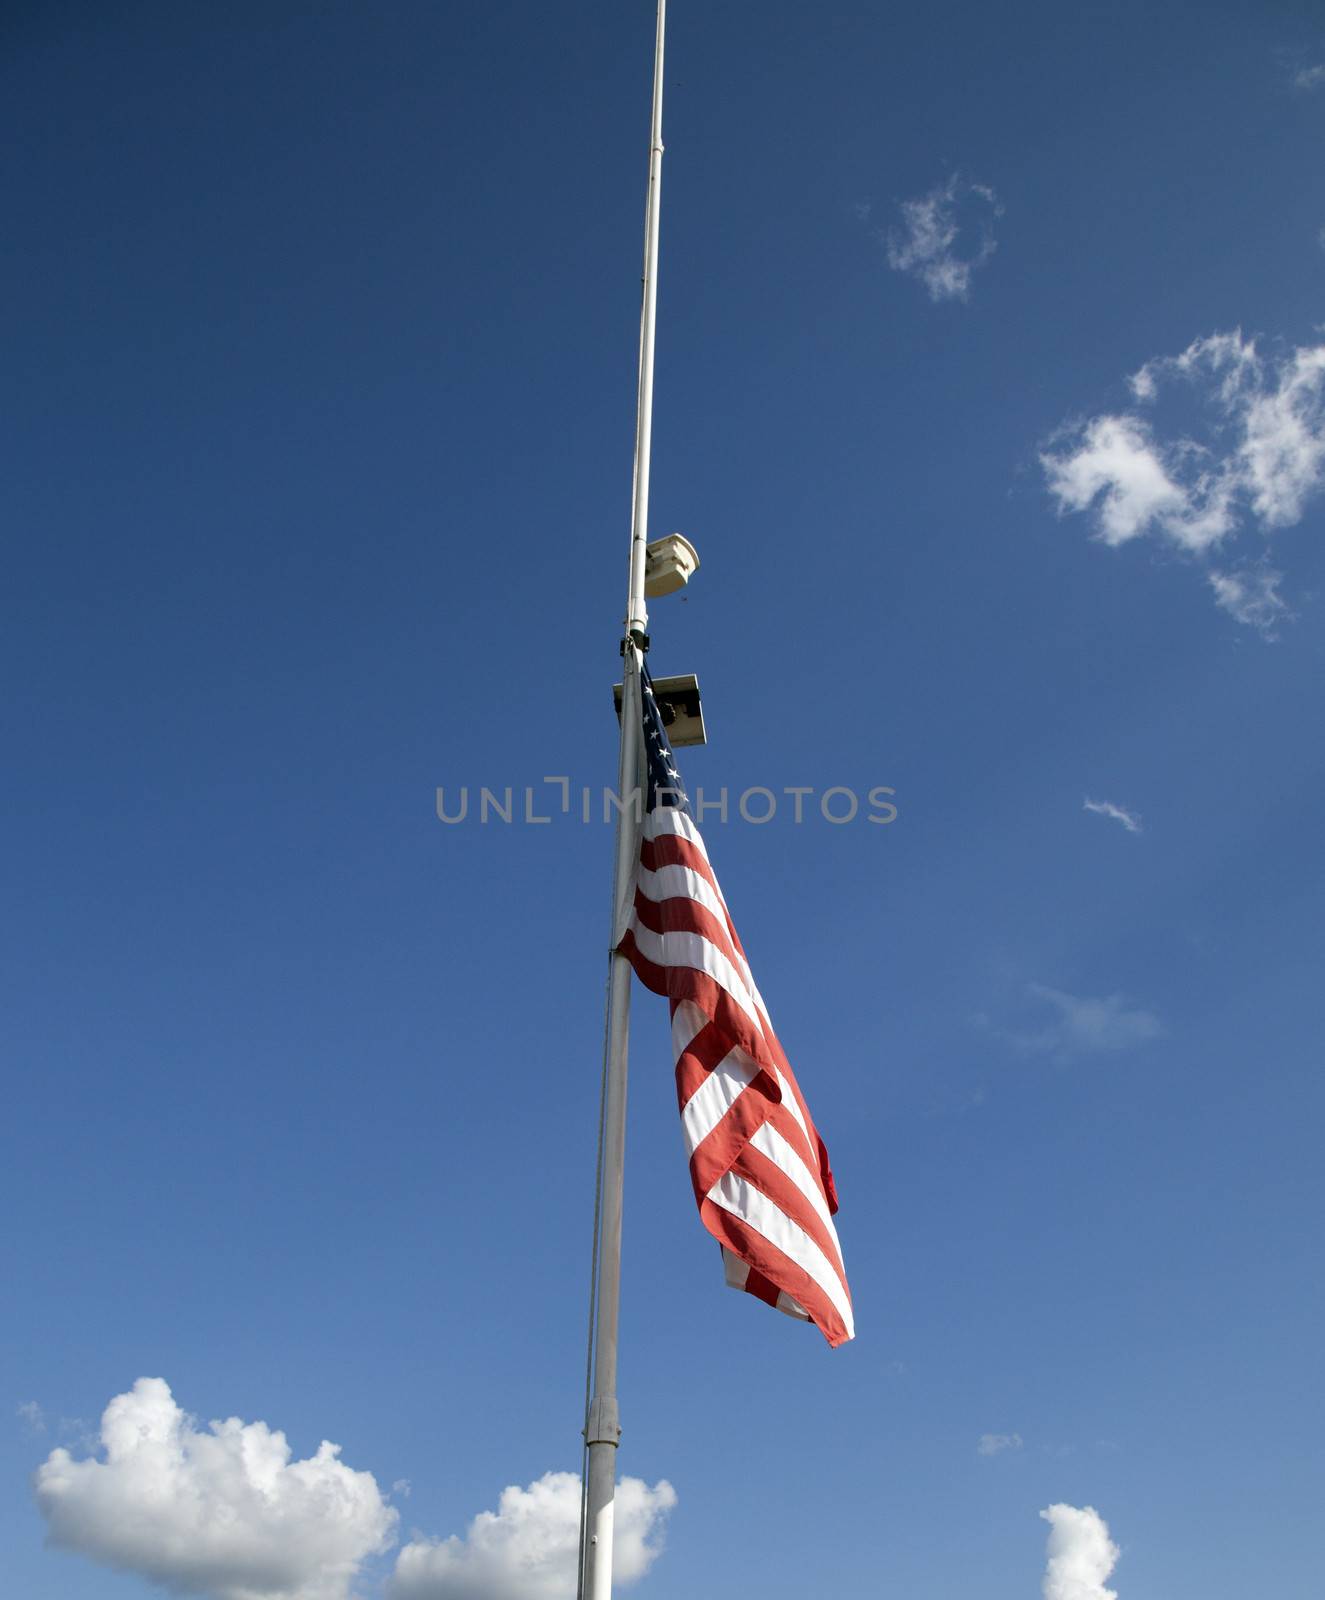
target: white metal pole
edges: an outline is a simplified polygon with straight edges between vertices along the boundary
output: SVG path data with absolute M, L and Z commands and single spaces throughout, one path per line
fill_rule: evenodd
M 587 1454 L 583 1512 L 584 1533 L 579 1600 L 611 1600 L 615 1474 L 620 1428 L 616 1393 L 631 966 L 614 948 L 623 932 L 622 914 L 633 880 L 639 833 L 628 802 L 640 783 L 642 649 L 648 621 L 644 595 L 648 513 L 662 141 L 661 124 L 666 0 L 658 0 L 642 299 L 629 584 L 624 638 L 618 796 L 623 808 L 617 819 L 612 906 L 612 948 L 607 1010 L 607 1054 L 602 1121 L 592 1393 L 585 1422 Z
M 629 597 L 626 623 L 627 633 L 644 632 L 648 624 L 644 593 L 650 469 L 662 153 L 662 104 L 666 0 L 658 0 L 648 185 L 646 214 L 642 300 Z

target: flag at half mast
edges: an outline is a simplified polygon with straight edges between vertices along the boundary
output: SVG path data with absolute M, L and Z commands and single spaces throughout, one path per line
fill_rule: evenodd
M 644 985 L 670 999 L 678 1097 L 693 1186 L 703 1224 L 721 1244 L 727 1283 L 795 1317 L 815 1322 L 833 1347 L 854 1337 L 851 1299 L 833 1220 L 838 1201 L 827 1153 L 769 1020 L 683 790 L 648 673 L 642 670 L 642 713 L 648 794 L 630 918 L 619 947 Z

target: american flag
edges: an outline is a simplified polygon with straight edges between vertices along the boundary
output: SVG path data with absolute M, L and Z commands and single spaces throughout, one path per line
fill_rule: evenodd
M 687 802 L 648 673 L 642 672 L 642 710 L 647 772 L 647 800 L 632 912 L 620 947 L 644 985 L 670 1000 L 678 1098 L 693 1187 L 703 1224 L 721 1244 L 727 1283 L 797 1318 L 815 1322 L 833 1347 L 854 1337 L 851 1301 L 833 1218 L 838 1203 L 828 1156 L 768 1017 Z

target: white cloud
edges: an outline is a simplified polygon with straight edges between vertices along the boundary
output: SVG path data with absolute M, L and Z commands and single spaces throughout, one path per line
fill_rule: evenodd
M 1070 447 L 1057 454 L 1051 449 L 1041 454 L 1041 462 L 1059 511 L 1083 512 L 1094 507 L 1098 538 L 1113 548 L 1154 530 L 1184 549 L 1196 553 L 1221 540 L 1232 528 L 1231 486 L 1224 473 L 1211 467 L 1209 455 L 1188 440 L 1168 449 L 1157 443 L 1147 422 L 1137 416 L 1104 414 L 1069 432 Z M 1143 368 L 1136 380 L 1148 381 Z
M 1086 798 L 1083 803 L 1083 808 L 1086 812 L 1100 815 L 1118 822 L 1130 833 L 1138 834 L 1143 831 L 1140 817 L 1129 809 L 1109 801 L 1096 801 Z
M 1207 575 L 1218 605 L 1229 612 L 1238 622 L 1255 627 L 1267 637 L 1273 637 L 1278 623 L 1289 615 L 1289 608 L 1277 591 L 1283 574 L 1265 567 L 1240 573 L 1211 570 Z
M 1028 1052 L 1049 1054 L 1063 1062 L 1084 1054 L 1114 1053 L 1162 1036 L 1164 1029 L 1158 1017 L 1149 1010 L 1129 1006 L 1120 994 L 1100 998 L 1080 997 L 1034 982 L 1026 987 L 1031 998 L 1049 1006 L 1056 1015 L 1041 1028 L 1005 1035 L 1019 1048 Z
M 392 1600 L 571 1600 L 576 1588 L 581 1480 L 575 1473 L 549 1472 L 526 1488 L 511 1486 L 502 1491 L 498 1511 L 479 1513 L 463 1538 L 454 1535 L 444 1540 L 416 1539 L 400 1550 L 390 1590 Z M 663 1524 L 677 1500 L 671 1485 L 662 1479 L 651 1488 L 640 1479 L 628 1477 L 619 1481 L 616 1490 L 613 1568 L 615 1584 L 629 1584 L 642 1577 L 661 1550 Z
M 1023 1448 L 1023 1439 L 1019 1433 L 1005 1434 L 984 1433 L 980 1436 L 976 1448 L 978 1454 L 984 1457 L 991 1457 L 1007 1451 L 1017 1451 Z
M 1293 84 L 1296 89 L 1309 91 L 1325 85 L 1325 64 L 1319 64 L 1297 69 L 1293 74 Z
M 1093 1507 L 1078 1508 L 1058 1502 L 1041 1511 L 1039 1515 L 1051 1525 L 1047 1545 L 1047 1563 L 1042 1585 L 1043 1600 L 1117 1600 L 1117 1592 L 1104 1586 L 1119 1559 L 1120 1551 L 1110 1538 L 1108 1527 Z
M 1203 372 L 1220 380 L 1213 387 L 1218 399 L 1226 405 L 1230 404 L 1256 380 L 1261 363 L 1253 340 L 1244 340 L 1240 328 L 1227 333 L 1218 333 L 1196 339 L 1176 357 L 1157 357 L 1146 363 L 1127 380 L 1136 399 L 1147 403 L 1157 397 L 1162 379 L 1168 377 L 1199 378 Z
M 168 1589 L 226 1600 L 345 1600 L 362 1560 L 394 1544 L 397 1513 L 386 1505 L 371 1474 L 352 1470 L 337 1459 L 340 1447 L 323 1441 L 314 1457 L 294 1462 L 284 1435 L 261 1422 L 213 1421 L 204 1432 L 175 1402 L 167 1384 L 160 1378 L 139 1378 L 132 1390 L 113 1398 L 102 1416 L 100 1438 L 105 1457 L 75 1460 L 65 1448 L 55 1449 L 36 1473 L 35 1490 L 51 1543 L 122 1571 L 133 1572 Z
M 955 172 L 950 179 L 921 197 L 901 202 L 902 227 L 880 232 L 891 268 L 913 275 L 924 285 L 933 301 L 969 299 L 971 274 L 991 257 L 996 247 L 990 220 L 1003 214 L 992 188 L 969 182 Z M 973 232 L 979 237 L 974 250 L 958 254 L 958 239 Z
M 1246 399 L 1239 461 L 1250 493 L 1253 513 L 1269 528 L 1287 527 L 1301 520 L 1306 500 L 1321 488 L 1325 457 L 1325 344 L 1314 348 L 1294 350 L 1292 357 L 1279 367 L 1275 381 L 1257 388 Z
M 1138 406 L 1152 406 L 1165 385 L 1181 382 L 1193 391 L 1207 419 L 1204 440 L 1182 434 L 1166 443 L 1158 438 L 1149 419 L 1136 411 L 1101 414 L 1061 430 L 1040 456 L 1048 490 L 1060 513 L 1090 513 L 1099 540 L 1114 547 L 1151 533 L 1189 555 L 1204 556 L 1249 524 L 1267 534 L 1300 521 L 1311 498 L 1325 488 L 1325 344 L 1298 348 L 1280 357 L 1263 356 L 1254 342 L 1236 330 L 1195 340 L 1181 355 L 1150 360 L 1129 378 L 1129 387 Z M 1282 575 L 1273 574 L 1273 583 L 1234 580 L 1235 588 L 1211 579 L 1217 601 L 1239 620 L 1261 628 L 1288 611 L 1273 590 Z

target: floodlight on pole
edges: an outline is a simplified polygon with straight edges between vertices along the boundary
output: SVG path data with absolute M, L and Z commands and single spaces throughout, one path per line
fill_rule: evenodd
M 645 554 L 645 595 L 650 598 L 661 597 L 675 592 L 686 585 L 700 564 L 698 553 L 688 539 L 677 532 L 647 544 Z
M 652 686 L 661 719 L 666 730 L 669 744 L 674 748 L 705 745 L 707 740 L 698 680 L 693 674 L 652 679 Z M 624 684 L 614 684 L 614 700 L 618 719 L 622 713 Z

